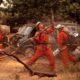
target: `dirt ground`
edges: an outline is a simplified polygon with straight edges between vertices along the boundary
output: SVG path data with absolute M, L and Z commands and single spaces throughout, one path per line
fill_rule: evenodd
M 46 77 L 40 77 L 37 75 L 31 76 L 27 70 L 26 70 L 22 64 L 18 63 L 15 59 L 7 57 L 6 55 L 1 62 L 0 60 L 0 80 L 80 80 L 80 63 L 75 64 L 77 65 L 70 64 L 70 65 L 69 69 L 65 69 L 62 64 L 61 61 L 62 60 L 57 59 L 56 62 L 56 69 L 57 77 L 50 77 L 44 76 Z M 35 63 L 42 64 L 43 63 L 44 64 L 48 64 L 48 62 L 41 59 L 39 60 Z M 37 68 L 37 70 L 40 65 L 37 65 L 37 67 L 33 66 L 33 68 Z M 43 68 L 41 69 L 44 69 L 48 67 L 43 65 Z

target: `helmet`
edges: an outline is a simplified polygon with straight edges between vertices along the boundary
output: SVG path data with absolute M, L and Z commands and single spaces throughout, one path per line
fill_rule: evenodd
M 59 29 L 64 27 L 64 25 L 59 24 L 54 28 Z
M 37 22 L 36 24 L 36 28 L 40 23 L 42 22 Z

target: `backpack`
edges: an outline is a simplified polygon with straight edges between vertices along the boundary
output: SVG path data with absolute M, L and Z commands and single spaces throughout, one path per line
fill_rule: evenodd
M 72 36 L 74 35 L 69 35 L 69 37 L 68 41 L 67 46 L 70 51 L 74 51 L 77 47 L 77 41 L 76 37 Z

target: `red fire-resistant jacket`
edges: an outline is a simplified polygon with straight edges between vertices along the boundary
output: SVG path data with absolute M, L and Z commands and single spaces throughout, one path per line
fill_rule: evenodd
M 49 34 L 53 32 L 54 32 L 54 28 L 52 27 L 49 28 L 45 31 L 44 31 L 40 34 L 39 30 L 37 33 L 36 31 L 35 39 L 37 43 L 49 43 Z

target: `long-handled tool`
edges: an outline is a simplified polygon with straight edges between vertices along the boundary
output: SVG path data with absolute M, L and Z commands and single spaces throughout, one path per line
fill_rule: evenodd
M 54 77 L 57 75 L 53 72 L 45 72 L 35 71 L 33 70 L 21 60 L 16 56 L 13 54 L 9 54 L 3 51 L 2 52 L 2 53 L 10 57 L 12 57 L 16 59 L 17 61 L 23 65 L 24 65 L 24 67 L 28 70 L 31 75 L 37 75 L 41 77 L 43 76 Z

